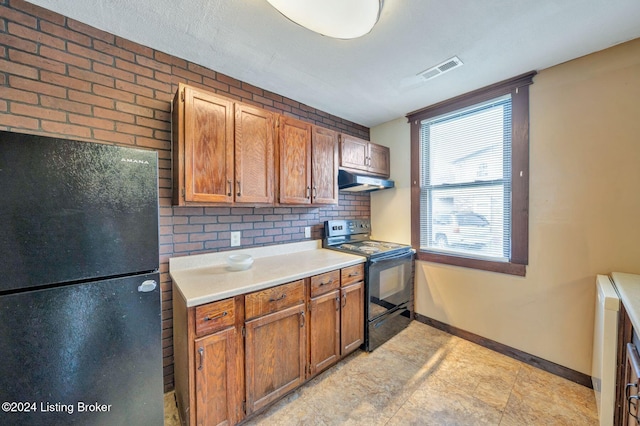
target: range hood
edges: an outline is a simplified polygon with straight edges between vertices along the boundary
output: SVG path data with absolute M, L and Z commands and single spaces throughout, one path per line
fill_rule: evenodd
M 338 181 L 339 190 L 349 192 L 369 192 L 383 189 L 394 188 L 394 181 L 391 180 L 378 178 L 370 176 L 361 175 L 345 171 L 346 170 L 339 170 Z

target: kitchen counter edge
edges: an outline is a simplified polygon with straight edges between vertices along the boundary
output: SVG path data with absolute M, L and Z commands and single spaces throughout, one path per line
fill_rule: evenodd
M 321 241 L 314 240 L 303 242 L 261 247 L 172 258 L 170 260 L 169 271 L 173 284 L 189 308 L 239 295 L 261 290 L 334 270 L 352 266 L 366 261 L 365 257 L 322 248 Z M 229 271 L 226 260 L 229 255 L 242 253 L 252 255 L 254 259 L 253 267 L 244 271 Z
M 640 275 L 617 272 L 613 272 L 611 275 L 621 300 L 630 319 L 635 330 L 640 330 Z

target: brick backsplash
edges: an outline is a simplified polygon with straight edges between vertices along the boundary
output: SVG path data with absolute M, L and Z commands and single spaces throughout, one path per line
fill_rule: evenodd
M 160 235 L 164 377 L 165 391 L 173 389 L 172 302 L 171 281 L 168 272 L 168 261 L 170 257 L 217 251 L 230 250 L 230 231 L 242 231 L 242 247 L 285 243 L 304 240 L 304 227 L 311 226 L 313 239 L 322 238 L 322 225 L 325 220 L 343 218 L 363 218 L 371 216 L 369 194 L 341 194 L 338 206 L 305 208 L 299 207 L 171 207 L 171 133 L 170 103 L 180 81 L 273 111 L 369 140 L 370 129 L 182 59 L 127 40 L 20 0 L 0 0 L 0 129 L 72 139 L 134 146 L 156 150 L 159 157 Z

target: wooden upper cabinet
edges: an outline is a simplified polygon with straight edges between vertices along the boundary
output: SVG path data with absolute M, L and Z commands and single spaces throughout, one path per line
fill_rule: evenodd
M 381 145 L 370 143 L 369 146 L 369 171 L 374 174 L 381 175 L 385 177 L 389 177 L 390 173 L 390 152 L 389 148 Z
M 337 132 L 316 126 L 313 126 L 312 137 L 312 203 L 319 204 L 338 204 L 338 183 L 337 179 L 338 175 L 339 160 L 338 155 L 338 145 L 339 141 Z
M 341 134 L 340 153 L 340 166 L 346 168 L 364 171 L 367 172 L 368 154 L 368 148 L 369 142 L 352 136 Z
M 182 189 L 185 202 L 230 203 L 233 199 L 231 189 L 234 172 L 234 151 L 233 102 L 221 97 L 184 85 L 183 136 L 183 142 L 178 144 L 183 146 L 184 158 L 184 178 Z
M 311 154 L 312 124 L 289 117 L 281 116 L 279 127 L 279 167 L 280 171 L 279 202 L 283 204 L 311 204 Z
M 275 114 L 257 107 L 244 104 L 180 83 L 173 104 L 172 119 L 173 141 L 173 204 L 179 205 L 236 204 L 273 204 L 275 200 Z
M 377 176 L 389 177 L 390 173 L 390 151 L 388 147 L 372 143 L 368 141 L 349 135 L 340 134 L 340 167 L 349 170 Z
M 244 203 L 269 204 L 274 202 L 274 183 L 275 179 L 274 148 L 275 118 L 274 114 L 263 109 L 243 104 L 235 104 L 235 111 L 235 201 Z

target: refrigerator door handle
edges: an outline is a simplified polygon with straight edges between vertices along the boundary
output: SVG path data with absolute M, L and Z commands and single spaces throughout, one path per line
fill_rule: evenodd
M 156 289 L 157 283 L 155 280 L 146 280 L 139 286 L 138 287 L 138 291 L 141 292 L 150 292 Z

